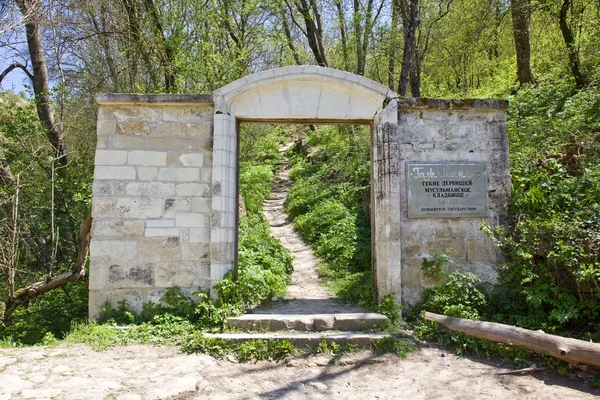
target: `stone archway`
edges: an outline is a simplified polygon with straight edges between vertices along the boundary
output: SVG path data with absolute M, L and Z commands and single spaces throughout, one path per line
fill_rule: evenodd
M 372 194 L 372 226 L 374 285 L 379 297 L 391 292 L 391 276 L 396 269 L 399 279 L 400 257 L 399 233 L 395 232 L 391 219 L 394 215 L 391 205 L 400 203 L 399 194 L 398 167 L 393 164 L 398 158 L 388 139 L 390 128 L 397 126 L 397 94 L 386 87 L 361 76 L 333 69 L 314 66 L 294 66 L 265 71 L 235 81 L 215 91 L 213 95 L 214 111 L 212 196 L 211 220 L 219 221 L 218 226 L 211 226 L 211 281 L 217 281 L 235 266 L 237 254 L 238 148 L 238 126 L 240 122 L 333 123 L 345 124 L 352 123 L 370 125 L 372 130 L 371 178 Z
M 200 289 L 208 290 L 236 264 L 238 128 L 239 122 L 344 123 L 370 124 L 371 128 L 371 215 L 375 289 L 379 298 L 391 292 L 405 304 L 416 304 L 424 289 L 434 284 L 421 273 L 422 259 L 454 247 L 454 267 L 475 273 L 486 282 L 495 281 L 498 250 L 479 228 L 482 222 L 492 225 L 500 223 L 506 214 L 511 189 L 506 121 L 507 102 L 498 100 L 464 100 L 402 99 L 385 87 L 363 77 L 336 70 L 312 66 L 297 66 L 266 71 L 243 78 L 218 89 L 211 95 L 146 95 L 114 94 L 98 95 L 97 148 L 95 162 L 92 215 L 94 219 L 90 252 L 90 318 L 96 317 L 105 302 L 115 305 L 124 299 L 134 310 L 140 310 L 145 302 L 158 302 L 169 287 L 178 286 L 188 294 Z

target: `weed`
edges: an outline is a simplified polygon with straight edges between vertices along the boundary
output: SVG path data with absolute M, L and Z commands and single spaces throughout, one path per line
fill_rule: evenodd
M 450 257 L 451 253 L 455 250 L 452 248 L 447 248 L 444 253 L 432 253 L 432 260 L 428 260 L 427 258 L 423 258 L 423 260 L 421 269 L 426 277 L 434 278 L 438 287 L 446 283 L 448 279 L 448 265 L 453 263 L 453 261 Z
M 237 344 L 231 341 L 213 338 L 207 338 L 198 332 L 194 332 L 194 334 L 188 337 L 182 346 L 182 350 L 189 353 L 204 353 L 219 358 L 224 358 L 229 354 L 233 355 L 236 359 L 242 362 L 263 360 L 278 361 L 290 356 L 294 356 L 300 353 L 299 349 L 294 346 L 292 342 L 284 339 L 264 340 L 253 340 L 244 342 Z
M 384 337 L 385 338 L 378 339 L 373 342 L 373 351 L 382 354 L 387 353 L 391 353 L 395 354 L 400 358 L 406 358 L 407 354 L 415 350 L 416 349 L 415 345 L 407 342 L 406 339 L 398 338 L 394 336 Z
M 384 315 L 388 318 L 390 325 L 395 326 L 400 322 L 402 316 L 401 312 L 402 306 L 398 302 L 395 297 L 395 293 L 390 293 L 392 294 L 385 295 L 380 302 L 376 311 Z

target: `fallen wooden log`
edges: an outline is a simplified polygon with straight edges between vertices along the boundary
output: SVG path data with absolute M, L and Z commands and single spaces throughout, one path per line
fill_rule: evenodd
M 429 321 L 435 321 L 445 328 L 462 333 L 466 335 L 495 342 L 519 346 L 563 360 L 572 364 L 585 364 L 600 367 L 600 344 L 547 334 L 540 331 L 535 331 L 502 324 L 445 316 L 425 311 L 424 318 Z

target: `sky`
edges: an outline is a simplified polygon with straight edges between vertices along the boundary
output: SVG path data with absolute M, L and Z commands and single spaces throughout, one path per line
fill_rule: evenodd
M 24 72 L 19 69 L 15 69 L 8 74 L 4 79 L 0 87 L 4 91 L 12 91 L 17 94 L 23 91 L 27 92 L 24 84 L 31 86 L 29 79 Z
M 23 91 L 28 92 L 24 85 L 31 86 L 31 82 L 27 76 L 22 70 L 17 68 L 10 72 L 2 81 L 0 85 L 0 90 L 5 91 L 11 90 L 17 94 Z M 14 60 L 13 53 L 8 47 L 0 46 L 0 72 L 4 71 Z M 24 61 L 20 60 L 18 61 L 22 62 Z

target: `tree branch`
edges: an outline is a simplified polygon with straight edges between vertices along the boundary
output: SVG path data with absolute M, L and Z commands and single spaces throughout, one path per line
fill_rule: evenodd
M 1 84 L 3 80 L 9 73 L 18 68 L 24 71 L 31 81 L 33 82 L 34 78 L 32 74 L 28 71 L 26 67 L 20 63 L 15 61 L 15 62 L 7 67 L 0 75 L 0 84 Z

